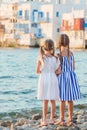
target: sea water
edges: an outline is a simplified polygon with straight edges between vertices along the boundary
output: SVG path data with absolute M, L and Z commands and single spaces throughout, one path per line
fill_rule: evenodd
M 27 49 L 0 49 L 0 113 L 21 111 L 22 110 L 29 110 L 29 111 L 33 110 L 37 110 L 41 109 L 42 105 L 42 101 L 38 101 L 37 98 L 37 87 L 39 74 L 38 76 L 35 71 L 36 67 L 37 58 L 39 53 L 39 49 L 37 48 L 29 48 Z M 80 89 L 82 94 L 82 99 L 78 101 L 75 102 L 76 105 L 81 104 L 83 105 L 87 103 L 87 50 L 75 50 L 73 52 L 75 59 L 75 63 L 76 69 L 75 71 L 77 75 L 78 80 L 80 85 Z

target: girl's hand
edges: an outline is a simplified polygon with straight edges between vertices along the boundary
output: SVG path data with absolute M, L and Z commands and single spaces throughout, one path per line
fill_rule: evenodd
M 41 71 L 39 69 L 37 73 L 40 74 L 41 74 Z
M 59 66 L 59 68 L 54 72 L 58 75 L 61 74 L 61 66 Z

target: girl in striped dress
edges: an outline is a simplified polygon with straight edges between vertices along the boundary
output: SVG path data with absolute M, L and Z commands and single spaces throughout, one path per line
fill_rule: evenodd
M 64 118 L 65 108 L 65 104 L 67 100 L 68 106 L 68 121 L 67 125 L 69 126 L 73 125 L 72 117 L 73 113 L 73 100 L 77 100 L 81 98 L 80 89 L 77 79 L 76 75 L 74 71 L 75 69 L 75 65 L 73 53 L 69 50 L 69 37 L 65 34 L 61 34 L 59 38 L 58 45 L 59 43 L 60 55 L 59 53 L 61 65 L 61 72 L 58 76 L 59 86 L 60 104 L 60 120 L 57 122 L 55 123 L 61 125 L 66 125 Z M 57 71 L 56 72 L 57 74 Z

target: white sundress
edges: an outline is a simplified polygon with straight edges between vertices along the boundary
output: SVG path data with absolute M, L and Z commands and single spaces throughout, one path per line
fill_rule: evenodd
M 59 100 L 59 93 L 58 80 L 57 75 L 55 73 L 56 69 L 58 68 L 60 63 L 59 59 L 55 58 L 57 57 L 51 56 L 46 56 L 42 59 L 41 60 L 42 63 L 41 68 L 41 73 L 39 78 L 38 87 L 38 93 L 37 98 L 40 100 Z

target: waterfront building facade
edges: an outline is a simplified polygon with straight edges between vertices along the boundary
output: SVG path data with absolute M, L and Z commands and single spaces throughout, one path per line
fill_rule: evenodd
M 12 4 L 8 4 L 4 3 L 5 4 L 1 4 L 0 11 L 0 17 L 2 17 L 2 19 L 0 21 L 1 24 L 5 26 L 5 31 L 3 41 L 10 41 L 15 40 L 15 34 L 14 23 L 18 22 L 17 21 L 17 11 L 18 7 L 16 3 Z
M 18 40 L 19 44 L 24 45 L 33 46 L 36 44 L 40 44 L 44 39 L 49 38 L 53 39 L 55 42 L 56 43 L 58 36 L 61 33 L 65 33 L 70 36 L 70 41 L 71 47 L 79 47 L 84 48 L 87 40 L 86 41 L 87 33 L 87 19 L 86 21 L 87 15 L 87 10 L 86 8 L 87 4 L 87 0 L 63 0 L 18 0 L 9 0 L 7 4 L 7 0 L 3 0 L 3 1 L 0 7 L 1 16 L 8 18 L 5 20 L 1 20 L 0 23 L 4 25 L 5 25 L 5 29 L 4 40 L 11 39 L 9 38 Z M 70 28 L 66 27 L 66 29 L 64 29 L 65 25 L 69 23 L 69 27 L 72 26 L 73 26 L 73 21 L 75 21 L 75 18 L 79 19 L 79 18 L 84 20 L 80 23 L 83 24 L 83 28 L 78 30 Z

